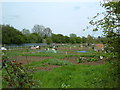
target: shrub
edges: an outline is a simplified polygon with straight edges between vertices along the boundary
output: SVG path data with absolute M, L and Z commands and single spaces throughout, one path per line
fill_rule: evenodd
M 21 63 L 16 63 L 18 62 L 14 61 L 9 60 L 5 55 L 2 60 L 3 60 L 2 64 L 3 66 L 2 67 L 3 71 L 2 69 L 3 74 L 2 72 L 3 76 L 3 86 L 4 84 L 3 88 L 8 88 L 6 87 L 13 88 L 35 88 L 39 87 L 37 83 L 37 81 L 33 80 L 32 74 L 30 69 L 28 68 L 23 67 Z M 29 71 L 31 72 L 28 72 Z
M 92 61 L 91 60 L 89 57 L 87 60 L 86 58 L 87 62 L 88 62 Z
M 97 59 L 95 58 L 91 58 L 91 61 L 97 61 Z
M 77 62 L 80 63 L 82 63 L 82 58 L 80 57 L 81 58 L 77 58 Z

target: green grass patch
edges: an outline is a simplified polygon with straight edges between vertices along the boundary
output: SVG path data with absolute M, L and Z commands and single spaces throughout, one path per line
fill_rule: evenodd
M 49 71 L 44 71 L 36 72 L 34 73 L 34 77 L 36 80 L 40 80 L 41 81 L 40 86 L 43 88 L 113 88 L 118 87 L 118 83 L 116 79 L 113 79 L 113 75 L 112 74 L 110 74 L 114 72 L 114 68 L 112 71 L 110 71 L 111 67 L 110 69 L 110 64 L 105 64 L 103 65 L 97 65 L 93 66 L 85 65 L 78 65 L 64 66 L 59 68 L 55 68 L 51 71 L 47 72 Z
M 58 53 L 48 53 L 40 52 L 38 53 L 26 54 L 22 54 L 22 56 L 39 56 L 43 57 L 41 56 L 46 57 L 52 57 L 60 59 L 62 59 L 66 57 L 66 55 Z
M 2 70 L 0 70 L 0 89 L 2 89 Z
M 48 59 L 46 63 L 50 64 L 51 65 L 61 65 L 61 66 L 65 65 L 69 65 L 73 64 L 67 61 L 56 59 Z
M 62 66 L 67 65 L 71 65 L 73 64 L 67 61 L 65 61 L 58 59 L 45 59 L 41 61 L 34 61 L 27 65 L 24 66 L 36 67 L 40 67 L 47 66 L 46 64 L 51 65 L 58 65 Z

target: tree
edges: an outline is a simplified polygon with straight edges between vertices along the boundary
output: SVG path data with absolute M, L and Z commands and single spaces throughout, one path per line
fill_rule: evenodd
M 33 29 L 32 27 L 32 32 L 35 33 L 36 33 L 42 36 L 45 29 L 46 28 L 42 25 L 34 25 Z
M 44 38 L 49 37 L 53 36 L 52 35 L 52 30 L 50 28 L 46 28 L 43 30 L 43 34 Z
M 89 43 L 89 44 L 94 42 L 94 40 L 92 36 L 90 35 L 88 35 L 87 38 L 87 43 Z
M 77 37 L 76 34 L 71 33 L 70 36 L 71 37 Z
M 83 40 L 79 37 L 75 37 L 76 41 L 76 43 L 81 43 L 82 41 Z
M 81 43 L 86 43 L 86 37 L 83 36 L 81 41 L 83 42 Z
M 65 43 L 70 43 L 70 38 L 68 36 L 64 36 Z
M 94 26 L 96 27 L 92 30 L 94 31 L 98 31 L 98 29 L 103 30 L 104 34 L 104 35 L 106 38 L 106 43 L 108 47 L 107 49 L 109 50 L 118 56 L 120 56 L 120 1 L 117 2 L 109 1 L 106 3 L 101 4 L 101 6 L 105 8 L 106 11 L 101 13 L 102 14 L 98 13 L 97 14 L 97 15 L 93 17 L 93 21 L 92 19 L 89 23 Z M 97 19 L 100 14 L 101 16 L 101 14 L 105 16 L 101 19 L 99 20 L 97 20 Z
M 46 42 L 48 45 L 52 43 L 52 40 L 49 36 L 47 39 L 46 37 Z
M 24 28 L 22 31 L 22 33 L 28 36 L 29 34 L 30 36 L 30 31 L 29 30 Z
M 23 33 L 13 27 L 9 25 L 2 25 L 2 44 L 20 44 L 24 42 L 24 37 L 26 37 L 22 34 Z
M 52 34 L 52 39 L 54 43 L 65 43 L 65 39 L 63 35 L 61 34 Z
M 70 37 L 70 43 L 75 44 L 76 42 L 76 37 Z

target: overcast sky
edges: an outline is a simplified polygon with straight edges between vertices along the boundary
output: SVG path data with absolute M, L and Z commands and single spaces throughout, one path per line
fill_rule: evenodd
M 2 23 L 0 20 L 0 23 L 7 24 L 9 24 L 13 26 L 19 30 L 21 30 L 24 28 L 31 30 L 35 24 L 37 24 L 42 25 L 46 27 L 50 27 L 53 33 L 58 34 L 69 35 L 70 33 L 74 33 L 81 37 L 82 36 L 87 36 L 88 34 L 96 36 L 101 36 L 102 32 L 100 31 L 96 32 L 92 32 L 91 28 L 90 30 L 83 31 L 83 29 L 87 26 L 89 21 L 88 17 L 92 17 L 97 14 L 95 13 L 102 12 L 104 9 L 100 6 L 100 2 L 94 0 L 91 2 L 85 0 L 85 2 L 3 2 L 2 5 Z M 1 3 L 0 5 L 1 7 Z M 1 16 L 0 18 L 1 20 Z

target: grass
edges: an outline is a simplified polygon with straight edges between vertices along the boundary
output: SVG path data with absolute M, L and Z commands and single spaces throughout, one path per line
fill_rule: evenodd
M 78 58 L 83 57 L 87 57 L 88 61 L 96 61 L 99 56 L 102 56 L 107 57 L 112 54 L 107 53 L 91 51 L 92 52 L 81 53 L 75 52 L 78 50 L 68 50 L 68 52 L 67 56 L 65 53 L 67 50 L 63 49 L 65 50 L 60 50 L 59 53 L 41 52 L 38 51 L 40 50 L 16 50 L 8 51 L 6 52 L 7 56 L 11 57 L 16 56 L 35 56 L 46 57 L 48 56 L 53 58 L 51 59 L 45 59 L 41 61 L 36 61 L 32 62 L 28 65 L 24 65 L 26 66 L 35 67 L 43 67 L 49 65 L 61 65 L 62 67 L 52 69 L 51 71 L 46 71 L 34 72 L 33 75 L 35 80 L 40 80 L 39 83 L 40 87 L 43 88 L 114 88 L 119 86 L 118 84 L 117 77 L 115 73 L 116 69 L 113 65 L 113 63 L 109 63 L 101 65 L 93 65 L 95 66 L 89 65 L 74 65 L 67 61 L 59 60 L 62 59 L 63 59 L 67 57 L 77 57 L 77 62 L 81 63 L 82 62 L 81 59 Z M 93 58 L 95 59 L 92 59 Z
M 0 89 L 2 89 L 2 70 L 0 70 Z
M 21 56 L 39 56 L 43 57 L 41 56 L 46 57 L 51 57 L 55 58 L 62 59 L 66 57 L 67 56 L 62 54 L 56 53 L 47 53 L 42 52 L 38 53 L 28 54 L 24 54 Z
M 46 59 L 42 61 L 34 61 L 32 62 L 28 65 L 25 66 L 36 67 L 42 67 L 40 66 L 44 67 L 42 66 L 48 66 L 44 64 L 53 65 L 58 65 L 62 66 L 67 65 L 72 65 L 72 63 L 70 63 L 70 62 L 57 59 Z
M 85 65 L 77 65 L 65 66 L 58 68 L 53 69 L 53 70 L 48 72 L 46 71 L 35 72 L 33 75 L 36 80 L 40 80 L 41 82 L 40 81 L 40 86 L 43 88 L 114 88 L 118 87 L 118 83 L 116 78 L 115 80 L 114 77 L 111 73 L 114 73 L 114 67 L 111 71 L 111 65 L 109 64 L 105 64 L 103 65 L 97 65 L 93 66 Z
M 40 50 L 32 50 L 28 49 L 30 50 L 26 49 L 22 49 L 24 50 L 8 50 L 6 53 L 8 57 L 19 56 L 41 56 L 41 57 L 43 56 L 47 57 L 48 56 L 60 59 L 64 59 L 65 57 L 69 57 L 73 56 L 78 57 L 96 57 L 103 56 L 107 57 L 111 54 L 108 53 L 98 52 L 93 51 L 84 53 L 80 53 L 76 52 L 78 50 L 75 50 L 71 51 L 73 50 L 68 51 L 68 54 L 66 54 L 66 50 L 65 52 L 63 48 L 63 50 L 58 50 L 58 53 L 48 52 L 40 52 Z
M 46 63 L 50 65 L 61 65 L 62 66 L 67 65 L 71 65 L 73 63 L 70 63 L 70 62 L 57 59 L 48 59 Z

